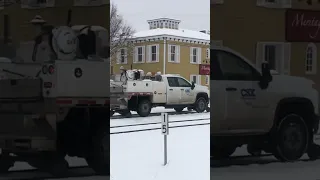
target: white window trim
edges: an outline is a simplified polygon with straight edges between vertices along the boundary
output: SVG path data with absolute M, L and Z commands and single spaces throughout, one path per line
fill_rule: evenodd
M 192 84 L 193 78 L 195 75 L 196 77 L 197 81 L 196 79 L 197 83 L 196 81 L 195 84 L 200 85 L 201 85 L 201 75 L 193 74 L 191 74 L 190 77 L 190 81 Z
M 265 0 L 256 0 L 256 5 L 260 7 L 271 8 L 291 8 L 292 6 L 292 0 L 275 0 L 278 2 L 272 3 L 273 2 L 268 2 Z
M 119 49 L 119 51 L 117 53 L 117 64 L 128 64 L 128 53 L 127 48 L 123 48 Z M 121 50 L 124 49 L 125 51 L 125 56 L 124 54 L 125 58 L 125 59 L 123 63 L 121 61 L 122 57 Z
M 159 57 L 160 51 L 159 44 L 151 44 L 153 45 L 148 45 L 147 48 L 147 57 L 146 62 L 149 63 L 158 63 L 159 61 Z M 155 46 L 156 46 L 156 61 L 152 61 L 152 47 Z
M 190 63 L 193 64 L 201 64 L 201 54 L 202 50 L 201 52 L 202 49 L 199 47 L 190 47 Z M 196 61 L 198 62 L 193 62 L 193 56 L 194 58 L 193 51 L 195 48 L 197 50 L 197 54 L 196 57 L 197 55 L 197 60 Z
M 309 43 L 307 46 L 305 53 L 306 57 L 305 55 L 305 74 L 312 75 L 318 74 L 317 73 L 317 47 L 315 43 Z M 309 47 L 311 47 L 313 52 L 312 59 L 312 71 L 308 71 L 306 70 L 307 62 L 307 51 Z
M 210 0 L 210 4 L 216 4 L 214 5 L 219 4 L 224 4 L 224 0 Z
M 146 55 L 145 50 L 145 46 L 137 46 L 135 47 L 134 58 L 134 62 L 132 63 L 138 64 L 145 63 L 145 53 Z M 138 52 L 138 48 L 142 48 L 142 60 L 140 63 L 138 60 L 138 56 L 139 56 Z
M 210 75 L 205 75 L 205 85 L 209 85 L 210 83 Z
M 282 47 L 282 55 L 280 59 L 281 59 L 280 65 L 279 69 L 280 67 L 281 72 L 278 73 L 289 75 L 290 74 L 291 58 L 291 43 L 283 42 L 257 42 L 256 57 L 256 67 L 260 69 L 260 63 L 264 62 L 262 60 L 262 58 L 259 62 L 258 57 L 259 53 L 257 52 L 258 50 L 258 46 L 263 46 L 262 49 L 263 49 L 261 53 L 262 53 L 262 57 L 264 58 L 264 47 L 267 45 L 276 45 L 274 46 L 281 45 Z M 285 60 L 286 56 L 288 59 L 287 66 L 288 66 L 286 71 L 285 69 Z M 288 47 L 287 52 L 286 51 L 285 47 Z
M 54 0 L 46 0 L 47 3 L 45 4 L 39 4 L 35 3 L 30 6 L 30 0 L 22 0 L 21 3 L 21 8 L 28 9 L 39 9 L 44 8 L 55 7 L 55 5 L 56 1 Z M 35 2 L 36 2 L 36 0 L 32 0 Z
M 169 63 L 180 63 L 180 45 L 178 45 L 168 44 L 168 51 L 167 55 L 169 57 L 167 58 Z M 174 46 L 176 47 L 175 57 L 175 61 L 171 61 L 171 47 Z

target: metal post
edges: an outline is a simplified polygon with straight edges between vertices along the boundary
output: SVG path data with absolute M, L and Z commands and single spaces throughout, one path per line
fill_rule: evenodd
M 169 135 L 169 122 L 168 113 L 161 113 L 162 122 L 161 123 L 161 132 L 164 136 L 164 167 L 167 163 L 167 135 Z
M 164 167 L 167 163 L 167 135 L 164 135 Z

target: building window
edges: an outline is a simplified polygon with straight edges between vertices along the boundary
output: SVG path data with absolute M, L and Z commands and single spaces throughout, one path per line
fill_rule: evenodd
M 264 49 L 265 50 L 264 59 L 265 61 L 269 63 L 269 65 L 270 69 L 275 70 L 279 70 L 277 66 L 276 55 L 276 46 L 274 45 L 266 45 Z
M 200 64 L 201 62 L 201 48 L 195 47 L 191 47 L 190 50 L 190 63 L 193 64 Z
M 159 62 L 159 46 L 158 44 L 156 45 L 150 45 L 146 48 L 149 48 L 147 49 L 148 53 L 147 62 Z
M 176 45 L 168 45 L 168 62 L 175 63 L 180 63 L 180 46 Z
M 117 64 L 127 64 L 127 49 L 125 48 L 121 48 L 117 53 Z
M 315 44 L 313 43 L 309 43 L 306 50 L 306 57 L 305 66 L 306 74 L 316 74 L 317 72 L 317 48 Z
M 201 85 L 201 75 L 192 75 L 194 74 L 190 75 L 190 82 L 194 82 L 196 84 Z
M 205 75 L 205 85 L 209 85 L 210 81 L 210 76 L 209 75 Z
M 134 63 L 144 63 L 145 61 L 145 46 L 138 46 L 136 47 L 135 48 L 135 58 Z
M 121 63 L 126 63 L 126 59 L 127 57 L 126 53 L 126 49 L 121 49 Z
M 284 74 L 289 75 L 290 73 L 290 69 L 291 49 L 291 45 L 290 43 L 278 42 L 258 42 L 257 45 L 256 60 L 256 64 L 257 68 L 261 68 L 261 65 L 263 61 L 268 62 L 271 70 L 274 70 L 281 74 Z

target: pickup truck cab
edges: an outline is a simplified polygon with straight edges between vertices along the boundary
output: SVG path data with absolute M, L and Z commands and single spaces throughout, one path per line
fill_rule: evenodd
M 209 91 L 208 87 L 195 84 L 194 82 L 190 82 L 184 78 L 178 75 L 167 74 L 165 75 L 161 75 L 161 80 L 152 80 L 148 79 L 142 80 L 128 80 L 126 84 L 120 85 L 113 85 L 117 82 L 112 82 L 112 87 L 121 87 L 125 97 L 125 101 L 116 101 L 121 103 L 117 105 L 115 101 L 111 101 L 111 107 L 120 107 L 120 105 L 125 106 L 127 110 L 136 111 L 141 117 L 145 117 L 149 115 L 151 111 L 152 107 L 161 106 L 168 108 L 174 108 L 177 112 L 181 112 L 186 107 L 194 109 L 198 112 L 203 112 L 206 110 L 209 103 Z M 121 108 L 118 109 L 114 108 L 113 110 L 117 112 L 126 111 Z M 117 93 L 111 87 L 111 96 Z
M 301 77 L 297 77 L 272 73 L 267 62 L 261 63 L 261 69 L 254 66 L 250 61 L 240 54 L 226 47 L 211 47 L 211 62 L 210 89 L 212 102 L 211 103 L 211 156 L 214 158 L 226 158 L 233 154 L 236 148 L 247 144 L 248 152 L 254 156 L 263 151 L 274 154 L 276 158 L 282 161 L 293 161 L 297 160 L 306 152 L 313 141 L 313 134 L 318 128 L 318 94 L 317 90 L 313 88 L 313 81 Z

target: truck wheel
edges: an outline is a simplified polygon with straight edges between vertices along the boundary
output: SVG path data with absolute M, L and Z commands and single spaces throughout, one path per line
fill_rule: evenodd
M 281 161 L 295 161 L 300 159 L 306 151 L 308 147 L 309 141 L 309 130 L 303 118 L 300 116 L 296 114 L 288 114 L 281 120 L 276 130 L 275 139 L 274 138 L 275 146 L 274 154 L 277 159 Z
M 174 108 L 175 111 L 179 113 L 183 111 L 184 108 Z
M 114 115 L 115 111 L 111 110 L 110 111 L 110 117 L 112 117 Z
M 199 98 L 198 98 L 195 104 L 195 110 L 199 113 L 200 113 L 204 112 L 207 108 L 207 100 L 206 102 L 205 98 L 201 97 Z
M 97 133 L 92 139 L 92 147 L 88 156 L 86 160 L 90 168 L 91 168 L 99 175 L 107 176 L 110 175 L 110 148 L 109 150 L 110 144 L 108 139 L 110 135 L 106 132 L 106 128 L 101 128 Z
M 138 115 L 142 117 L 146 117 L 150 114 L 152 106 L 151 105 L 150 101 L 147 99 L 142 99 L 144 100 L 140 100 L 138 106 L 137 113 L 140 114 Z
M 236 148 L 236 147 L 220 148 L 215 147 L 215 149 L 214 147 L 211 151 L 211 156 L 212 156 L 217 159 L 224 159 L 229 157 L 235 152 Z

